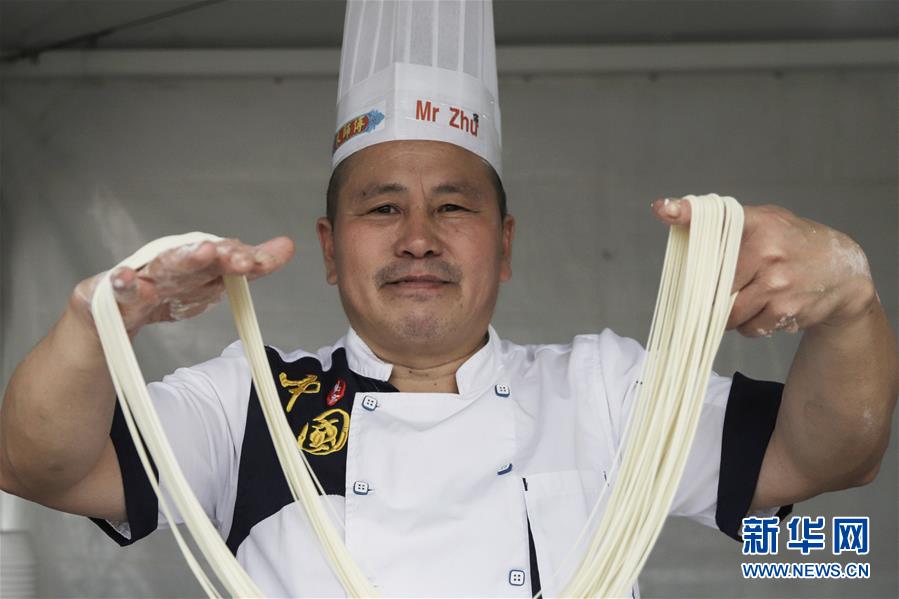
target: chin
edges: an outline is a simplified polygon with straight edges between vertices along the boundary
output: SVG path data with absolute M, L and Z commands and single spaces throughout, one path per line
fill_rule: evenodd
M 398 336 L 408 343 L 414 343 L 431 342 L 439 340 L 445 337 L 450 331 L 454 329 L 446 320 L 433 315 L 424 315 L 418 316 L 406 315 L 397 322 L 393 328 Z

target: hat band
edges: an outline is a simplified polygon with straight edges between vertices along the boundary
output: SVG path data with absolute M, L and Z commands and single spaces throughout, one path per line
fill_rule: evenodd
M 501 138 L 499 106 L 480 80 L 464 73 L 434 67 L 402 63 L 396 63 L 351 88 L 338 102 L 338 126 L 332 147 L 332 169 L 353 153 L 371 145 L 396 140 L 424 140 L 441 141 L 460 146 L 482 157 L 501 175 Z

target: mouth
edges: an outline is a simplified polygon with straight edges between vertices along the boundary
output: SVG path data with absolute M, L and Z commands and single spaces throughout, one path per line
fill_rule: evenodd
M 384 287 L 400 290 L 439 290 L 452 283 L 433 275 L 408 275 L 397 279 L 388 281 Z

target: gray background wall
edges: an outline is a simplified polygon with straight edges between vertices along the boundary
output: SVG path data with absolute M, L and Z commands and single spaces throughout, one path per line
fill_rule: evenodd
M 897 78 L 895 68 L 789 70 L 786 71 L 518 76 L 501 77 L 506 185 L 518 226 L 512 281 L 505 285 L 494 322 L 501 334 L 518 342 L 564 342 L 576 334 L 609 328 L 642 341 L 648 334 L 667 230 L 650 216 L 649 202 L 659 196 L 712 192 L 733 195 L 746 204 L 775 203 L 850 234 L 867 251 L 878 290 L 895 328 L 897 319 Z M 328 177 L 328 145 L 334 122 L 335 77 L 184 77 L 92 78 L 6 79 L 0 92 L 0 204 L 2 360 L 0 370 L 4 386 L 17 362 L 55 321 L 76 281 L 108 267 L 145 242 L 168 233 L 202 230 L 256 242 L 278 234 L 290 234 L 298 244 L 297 258 L 281 273 L 253 284 L 253 292 L 266 342 L 284 347 L 316 347 L 338 338 L 347 328 L 333 289 L 326 285 L 312 222 L 323 213 L 323 193 Z M 814 515 L 870 515 L 872 524 L 871 580 L 834 582 L 744 581 L 739 572 L 740 546 L 719 533 L 688 522 L 671 520 L 640 580 L 645 596 L 896 597 L 899 593 L 897 578 L 897 452 L 895 436 L 879 479 L 868 487 L 820 497 L 796 507 L 796 513 Z M 156 597 L 200 594 L 167 532 L 120 550 L 86 520 L 6 498 L 3 522 L 30 531 L 39 560 L 40 597 Z M 136 345 L 148 379 L 215 354 L 236 336 L 227 309 L 220 308 L 189 323 L 160 326 L 141 334 Z M 718 355 L 716 371 L 784 381 L 799 336 L 749 340 L 729 332 Z

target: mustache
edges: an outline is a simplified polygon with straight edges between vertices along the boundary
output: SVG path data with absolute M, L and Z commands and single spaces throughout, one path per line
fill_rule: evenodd
M 405 262 L 395 262 L 379 269 L 373 276 L 378 288 L 410 276 L 430 275 L 450 283 L 458 283 L 462 277 L 461 269 L 443 260 L 437 259 L 430 259 L 419 264 L 412 264 Z

